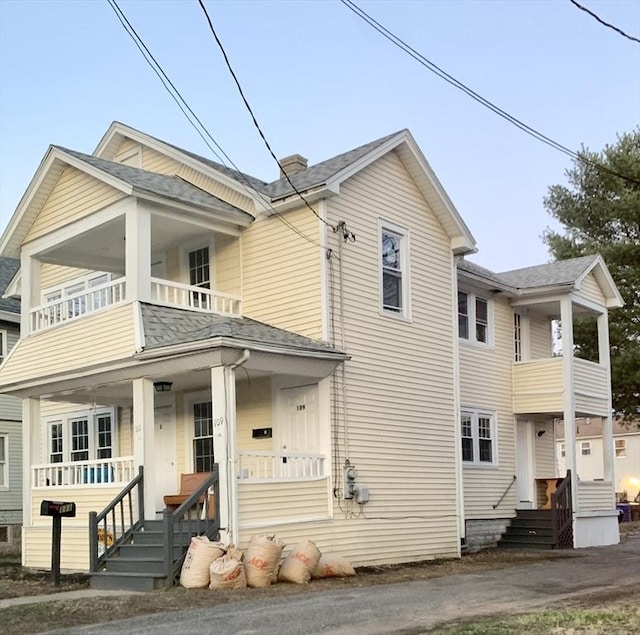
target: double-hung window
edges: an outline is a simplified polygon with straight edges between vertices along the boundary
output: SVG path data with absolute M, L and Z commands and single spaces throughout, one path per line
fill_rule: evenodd
M 210 289 L 211 285 L 209 247 L 205 247 L 189 252 L 188 257 L 189 283 L 192 287 L 199 287 L 205 289 Z M 208 303 L 210 298 L 209 294 L 196 291 L 191 291 L 191 304 L 195 307 L 209 309 Z
M 8 445 L 9 439 L 8 435 L 0 435 L 0 489 L 8 489 L 9 483 L 8 456 L 9 450 Z
M 380 263 L 380 274 L 381 306 L 383 313 L 398 315 L 405 317 L 409 317 L 409 269 L 408 234 L 406 230 L 397 226 L 386 223 L 380 222 L 379 229 Z
M 461 433 L 462 459 L 464 463 L 476 465 L 494 465 L 496 461 L 496 443 L 495 414 L 491 412 L 472 409 L 464 409 L 461 413 Z
M 113 408 L 99 408 L 97 410 L 73 413 L 67 415 L 59 416 L 48 422 L 49 452 L 49 463 L 57 463 L 98 460 L 111 458 L 114 454 L 115 419 Z
M 583 456 L 587 456 L 591 455 L 591 445 L 590 441 L 582 441 L 580 445 L 581 451 L 581 455 Z
M 626 439 L 614 439 L 615 457 L 617 458 L 626 458 L 627 454 Z
M 458 317 L 459 337 L 468 341 L 483 344 L 490 344 L 490 306 L 488 300 L 475 294 L 463 291 L 458 291 Z
M 8 353 L 8 342 L 7 331 L 3 330 L 0 330 L 0 364 L 2 364 Z
M 209 472 L 213 471 L 214 459 L 213 426 L 212 411 L 212 401 L 193 403 L 193 421 L 194 425 L 193 444 L 193 463 L 195 472 Z

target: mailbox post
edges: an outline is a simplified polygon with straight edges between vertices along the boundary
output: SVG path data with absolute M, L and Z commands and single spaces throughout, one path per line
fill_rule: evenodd
M 53 582 L 55 586 L 60 586 L 60 557 L 61 535 L 61 517 L 76 517 L 76 504 L 73 502 L 59 502 L 44 500 L 41 503 L 40 516 L 51 516 L 53 521 L 52 528 L 52 566 L 51 564 Z

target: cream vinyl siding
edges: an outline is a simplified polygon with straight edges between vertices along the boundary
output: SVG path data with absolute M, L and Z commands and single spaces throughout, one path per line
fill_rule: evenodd
M 61 569 L 69 571 L 89 571 L 89 545 L 88 514 L 91 510 L 98 512 L 105 508 L 109 503 L 120 492 L 120 488 L 93 485 L 89 487 L 77 488 L 42 488 L 32 490 L 32 503 L 31 503 L 33 526 L 23 527 L 25 551 L 23 555 L 26 567 L 46 569 L 51 569 L 51 517 L 40 517 L 40 504 L 43 499 L 71 501 L 76 502 L 76 518 L 64 518 L 61 540 Z
M 238 382 L 236 386 L 237 416 L 237 450 L 260 451 L 273 451 L 273 439 L 252 439 L 252 432 L 253 428 L 273 428 L 274 424 L 272 415 L 271 384 L 270 378 L 253 379 L 249 382 Z
M 555 476 L 563 476 L 567 473 L 562 473 L 556 468 L 555 461 L 555 457 L 554 428 L 553 419 L 542 420 L 536 421 L 535 426 L 536 433 L 543 430 L 546 431 L 544 435 L 540 437 L 535 434 L 534 438 L 535 474 L 535 478 L 551 478 Z
M 609 482 L 599 481 L 581 481 L 577 483 L 577 494 L 578 502 L 576 511 L 580 512 L 591 511 L 607 510 L 615 508 L 615 500 L 613 484 Z
M 607 374 L 606 367 L 600 365 L 577 357 L 574 361 L 575 367 L 574 379 L 576 399 L 576 411 L 585 414 L 607 416 L 609 410 L 608 405 Z
M 243 312 L 248 317 L 313 338 L 321 338 L 322 330 L 320 252 L 318 247 L 301 238 L 275 217 L 261 217 L 245 230 L 242 237 Z M 319 242 L 319 220 L 306 208 L 286 213 L 285 217 L 289 222 L 315 242 Z
M 169 175 L 176 175 L 182 165 L 179 162 L 145 146 L 142 146 L 142 169 L 152 172 Z
M 199 188 L 221 199 L 234 206 L 251 213 L 254 213 L 254 203 L 249 195 L 250 187 L 246 193 L 241 193 L 189 167 L 182 165 L 177 172 L 177 175 Z M 239 185 L 242 189 L 242 184 Z
M 470 466 L 463 463 L 463 473 L 465 518 L 473 519 L 501 518 L 512 515 L 516 504 L 517 488 L 512 487 L 498 508 L 492 509 L 512 481 L 515 470 L 515 423 L 512 398 L 513 336 L 513 312 L 506 300 L 496 296 L 493 300 L 493 324 L 489 326 L 493 331 L 493 347 L 470 345 L 460 339 L 460 398 L 462 408 L 474 408 L 495 413 L 497 434 L 494 440 L 494 465 Z
M 68 267 L 60 265 L 54 265 L 46 263 L 42 263 L 40 270 L 40 286 L 43 291 L 54 287 L 58 287 L 71 280 L 83 277 L 91 273 L 91 270 L 72 267 Z
M 5 419 L 6 415 L 4 411 L 0 415 L 0 436 L 4 436 L 6 440 L 5 453 L 5 459 L 8 463 L 8 468 L 7 475 L 8 479 L 5 485 L 9 489 L 4 489 L 0 487 L 0 524 L 4 524 L 2 511 L 11 510 L 22 510 L 22 425 L 20 421 L 9 421 Z
M 221 234 L 216 234 L 214 238 L 214 248 L 213 252 L 214 258 L 213 269 L 215 277 L 215 289 L 220 292 L 240 296 L 242 292 L 241 283 L 241 259 L 240 240 L 235 237 L 226 236 Z
M 114 155 L 113 161 L 118 162 L 120 161 L 120 157 L 129 153 L 129 152 L 139 148 L 141 148 L 141 146 L 138 142 L 128 138 L 124 138 L 121 143 Z
M 134 318 L 132 304 L 125 304 L 82 318 L 70 323 L 35 334 L 20 341 L 13 355 L 3 367 L 2 378 L 5 384 L 37 378 L 51 374 L 97 366 L 106 362 L 129 358 L 134 354 L 136 347 L 134 333 Z M 83 342 L 91 342 L 91 346 L 79 345 Z
M 326 525 L 309 525 L 306 534 L 325 548 L 347 555 L 356 563 L 375 563 L 407 561 L 457 555 L 459 546 L 456 515 L 455 436 L 453 389 L 453 333 L 452 262 L 448 238 L 395 153 L 390 153 L 342 184 L 340 196 L 327 201 L 328 221 L 332 226 L 344 219 L 358 241 L 340 245 L 342 238 L 327 229 L 327 241 L 334 254 L 342 253 L 344 288 L 340 294 L 337 259 L 328 263 L 316 247 L 313 260 L 333 269 L 333 282 L 330 323 L 339 329 L 340 295 L 344 298 L 345 348 L 352 357 L 346 364 L 346 392 L 348 439 L 348 457 L 344 445 L 345 421 L 341 404 L 341 385 L 333 392 L 339 407 L 333 416 L 339 429 L 337 459 L 339 479 L 334 485 L 342 488 L 342 467 L 346 457 L 357 467 L 358 483 L 368 485 L 372 497 L 363 510 L 367 518 L 348 518 L 348 511 L 359 512 L 358 505 L 333 499 L 334 521 Z M 380 314 L 379 239 L 379 219 L 406 229 L 410 256 L 411 321 Z
M 579 294 L 602 306 L 606 306 L 606 299 L 593 273 L 589 273 L 582 281 L 580 284 Z
M 552 342 L 551 321 L 545 316 L 539 315 L 531 312 L 528 317 L 530 348 L 530 360 L 549 358 L 552 356 Z
M 513 408 L 516 413 L 525 414 L 530 413 L 559 412 L 563 409 L 562 398 L 563 382 L 562 357 L 556 357 L 525 362 L 513 363 Z
M 30 229 L 24 242 L 28 242 L 60 228 L 71 222 L 85 217 L 125 197 L 123 193 L 73 167 L 66 167 L 62 173 Z

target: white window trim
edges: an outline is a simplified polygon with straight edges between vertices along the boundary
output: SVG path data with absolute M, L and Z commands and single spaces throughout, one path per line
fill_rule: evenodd
M 108 281 L 118 278 L 114 274 L 107 272 L 92 272 L 82 276 L 70 279 L 58 284 L 43 289 L 41 293 L 41 303 L 44 304 L 49 301 L 48 296 L 59 294 L 57 298 L 51 298 L 51 300 L 63 299 L 68 296 L 67 289 L 81 285 L 84 287 L 83 292 L 88 292 L 91 288 L 91 281 L 101 277 L 106 276 Z
M 209 266 L 210 288 L 212 291 L 216 288 L 215 252 L 213 240 L 204 240 L 200 239 L 184 243 L 180 248 L 180 280 L 183 284 L 190 285 L 190 278 L 189 255 L 192 252 L 207 247 L 209 250 Z
M 209 401 L 213 402 L 212 390 L 204 390 L 185 394 L 183 402 L 184 411 L 186 418 L 184 428 L 184 439 L 185 447 L 189 449 L 186 459 L 186 464 L 190 472 L 195 472 L 193 445 L 194 437 L 194 431 L 193 408 L 194 404 Z
M 563 442 L 561 443 L 560 444 L 560 457 L 562 458 L 566 458 L 566 446 L 564 442 Z
M 498 468 L 498 449 L 497 426 L 497 413 L 491 409 L 463 407 L 461 410 L 461 417 L 466 415 L 471 417 L 474 461 L 461 460 L 464 467 L 483 468 Z M 492 462 L 479 461 L 479 447 L 478 420 L 480 416 L 490 418 L 490 427 L 492 447 Z M 462 456 L 462 435 L 459 439 L 461 456 Z
M 580 452 L 581 456 L 591 456 L 591 445 L 590 441 L 581 441 L 580 444 Z M 583 452 L 588 449 L 588 452 Z
M 615 458 L 620 459 L 627 458 L 627 446 L 626 439 L 614 439 L 614 454 Z M 622 454 L 618 455 L 618 449 L 622 450 Z M 616 445 L 619 443 L 621 444 L 620 448 Z
M 458 336 L 459 342 L 465 345 L 478 347 L 486 349 L 494 349 L 494 304 L 492 299 L 484 295 L 467 290 L 463 288 L 459 288 L 457 293 L 462 293 L 467 295 L 467 304 L 469 327 L 469 338 L 460 337 L 458 325 Z M 487 342 L 481 342 L 476 339 L 476 297 L 487 302 Z M 456 295 L 456 317 L 459 316 L 458 300 Z
M 72 462 L 71 456 L 72 436 L 72 421 L 85 418 L 88 420 L 89 436 L 89 461 L 98 461 L 103 459 L 97 459 L 98 439 L 97 418 L 102 415 L 109 415 L 111 419 L 111 442 L 112 458 L 117 458 L 119 449 L 117 430 L 116 411 L 115 407 L 98 407 L 94 409 L 64 413 L 45 418 L 45 427 L 47 438 L 47 451 L 45 463 L 49 464 L 51 460 L 52 449 L 51 444 L 51 425 L 55 423 L 62 423 L 63 452 L 62 463 Z
M 0 328 L 0 364 L 5 360 L 8 354 L 8 331 Z
M 0 434 L 0 439 L 4 446 L 4 461 L 0 462 L 0 470 L 3 475 L 2 484 L 0 484 L 0 491 L 4 491 L 9 490 L 10 486 L 9 481 L 9 463 L 10 459 L 9 452 L 9 434 Z
M 410 233 L 408 229 L 378 217 L 378 224 L 377 241 L 378 249 L 379 297 L 379 314 L 383 316 L 398 319 L 405 321 L 411 321 L 411 276 L 410 265 L 411 261 L 410 254 Z M 382 253 L 382 232 L 385 231 L 394 234 L 400 237 L 401 279 L 401 290 L 402 306 L 400 311 L 396 311 L 384 308 L 383 301 L 383 276 Z

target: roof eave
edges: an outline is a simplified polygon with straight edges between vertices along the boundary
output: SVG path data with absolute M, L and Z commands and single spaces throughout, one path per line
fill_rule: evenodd
M 624 305 L 624 301 L 602 257 L 598 254 L 596 258 L 592 264 L 586 268 L 584 272 L 578 277 L 574 283 L 575 289 L 579 291 L 582 282 L 589 273 L 593 272 L 600 285 L 603 289 L 605 296 L 605 304 L 607 308 L 620 308 Z

